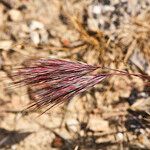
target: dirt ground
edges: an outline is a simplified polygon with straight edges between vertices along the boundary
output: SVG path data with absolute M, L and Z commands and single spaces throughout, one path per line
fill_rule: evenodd
M 150 76 L 150 0 L 60 0 L 0 0 L 0 149 L 25 150 L 103 150 L 107 150 L 150 149 L 150 88 L 145 84 L 149 81 L 133 76 L 115 76 L 97 85 L 90 90 L 74 97 L 71 101 L 65 103 L 52 109 L 40 116 L 43 110 L 31 111 L 26 110 L 22 112 L 33 99 L 30 87 L 14 87 L 11 75 L 16 68 L 27 64 L 27 59 L 40 57 L 45 58 L 61 58 L 69 60 L 86 62 L 93 65 L 99 65 L 114 69 L 124 70 L 133 73 L 145 74 Z

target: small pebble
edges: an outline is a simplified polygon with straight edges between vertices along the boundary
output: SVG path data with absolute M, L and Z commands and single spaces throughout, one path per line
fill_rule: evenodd
M 95 14 L 99 14 L 97 15 L 101 14 L 101 9 L 100 5 L 96 5 L 94 6 L 93 7 L 93 13 Z
M 109 130 L 109 122 L 105 120 L 103 120 L 100 116 L 94 115 L 90 115 L 89 121 L 87 127 L 91 130 L 95 132 L 101 131 L 108 132 Z
M 34 31 L 30 33 L 30 37 L 34 44 L 37 45 L 40 43 L 40 37 L 38 32 Z
M 0 55 L 0 69 L 1 69 L 3 65 L 3 61 Z
M 31 30 L 42 29 L 44 29 L 44 24 L 38 21 L 33 20 L 30 24 L 29 27 Z
M 75 132 L 79 131 L 79 122 L 74 118 L 70 118 L 66 120 L 66 123 L 67 127 L 70 131 L 74 131 Z
M 13 9 L 9 11 L 9 15 L 10 19 L 11 20 L 15 22 L 21 21 L 23 18 L 23 17 L 20 11 L 15 9 Z
M 123 141 L 124 137 L 122 133 L 117 133 L 117 140 L 119 141 Z
M 10 40 L 2 40 L 4 41 L 0 41 L 0 49 L 6 49 L 6 50 L 10 49 L 12 45 L 12 41 Z

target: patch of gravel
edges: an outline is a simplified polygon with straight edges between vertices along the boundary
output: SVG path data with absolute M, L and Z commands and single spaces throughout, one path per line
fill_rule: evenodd
M 148 0 L 108 0 L 93 0 L 93 1 L 88 7 L 88 17 L 87 22 L 89 29 L 94 30 L 101 29 L 107 32 L 108 31 L 110 31 L 118 29 L 118 27 L 125 23 L 126 23 L 130 22 L 130 18 L 138 15 L 144 11 L 148 8 L 150 9 L 150 1 Z M 95 29 L 93 27 L 94 25 Z

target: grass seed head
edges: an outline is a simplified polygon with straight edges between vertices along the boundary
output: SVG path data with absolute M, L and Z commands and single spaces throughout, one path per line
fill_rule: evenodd
M 150 78 L 150 77 L 144 75 L 138 74 L 130 74 L 124 71 L 115 70 L 107 68 L 108 70 L 112 70 L 114 72 L 112 73 L 95 73 L 93 72 L 100 68 L 102 69 L 101 67 L 89 65 L 85 63 L 68 61 L 67 60 L 51 59 L 37 59 L 39 60 L 34 60 L 29 63 L 24 67 L 23 68 L 19 68 L 13 75 L 14 80 L 14 84 L 21 86 L 30 86 L 33 90 L 32 89 L 32 94 L 35 100 L 36 101 L 27 108 L 46 108 L 46 111 L 52 107 L 62 103 L 66 101 L 69 101 L 72 97 L 81 93 L 99 83 L 108 77 L 112 76 L 113 75 L 128 75 L 137 76 L 143 78 Z

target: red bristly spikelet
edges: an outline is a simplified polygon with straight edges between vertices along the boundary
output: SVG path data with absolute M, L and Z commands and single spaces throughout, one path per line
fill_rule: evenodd
M 13 74 L 13 78 L 15 79 L 14 84 L 21 86 L 31 86 L 33 90 L 33 93 L 32 93 L 36 100 L 35 103 L 31 104 L 28 108 L 34 107 L 40 108 L 47 107 L 46 111 L 47 110 L 54 106 L 62 103 L 66 101 L 71 99 L 74 96 L 92 87 L 103 80 L 108 76 L 106 75 L 92 75 L 92 72 L 98 69 L 100 67 L 97 67 L 83 63 L 77 62 L 73 62 L 64 60 L 54 59 L 41 59 L 32 61 L 30 65 L 29 63 L 26 67 L 20 68 Z M 18 80 L 16 82 L 16 79 L 20 79 Z
M 141 75 L 134 74 L 130 74 L 126 72 L 117 70 L 115 70 L 114 69 L 115 73 L 94 74 L 93 72 L 100 68 L 102 67 L 100 67 L 94 66 L 79 62 L 75 62 L 63 60 L 55 59 L 41 59 L 37 60 L 34 60 L 29 64 L 26 67 L 20 68 L 13 74 L 13 78 L 15 79 L 14 84 L 21 86 L 27 86 L 25 85 L 32 87 L 33 91 L 33 97 L 35 97 L 36 101 L 27 108 L 46 108 L 46 111 L 52 107 L 56 105 L 60 104 L 66 101 L 68 101 L 74 96 L 80 93 L 85 91 L 90 88 L 99 83 L 108 77 L 112 76 L 113 75 L 131 75 L 138 76 L 140 77 Z M 18 80 L 16 82 L 16 79 L 20 79 Z M 117 74 L 116 71 L 118 72 Z

